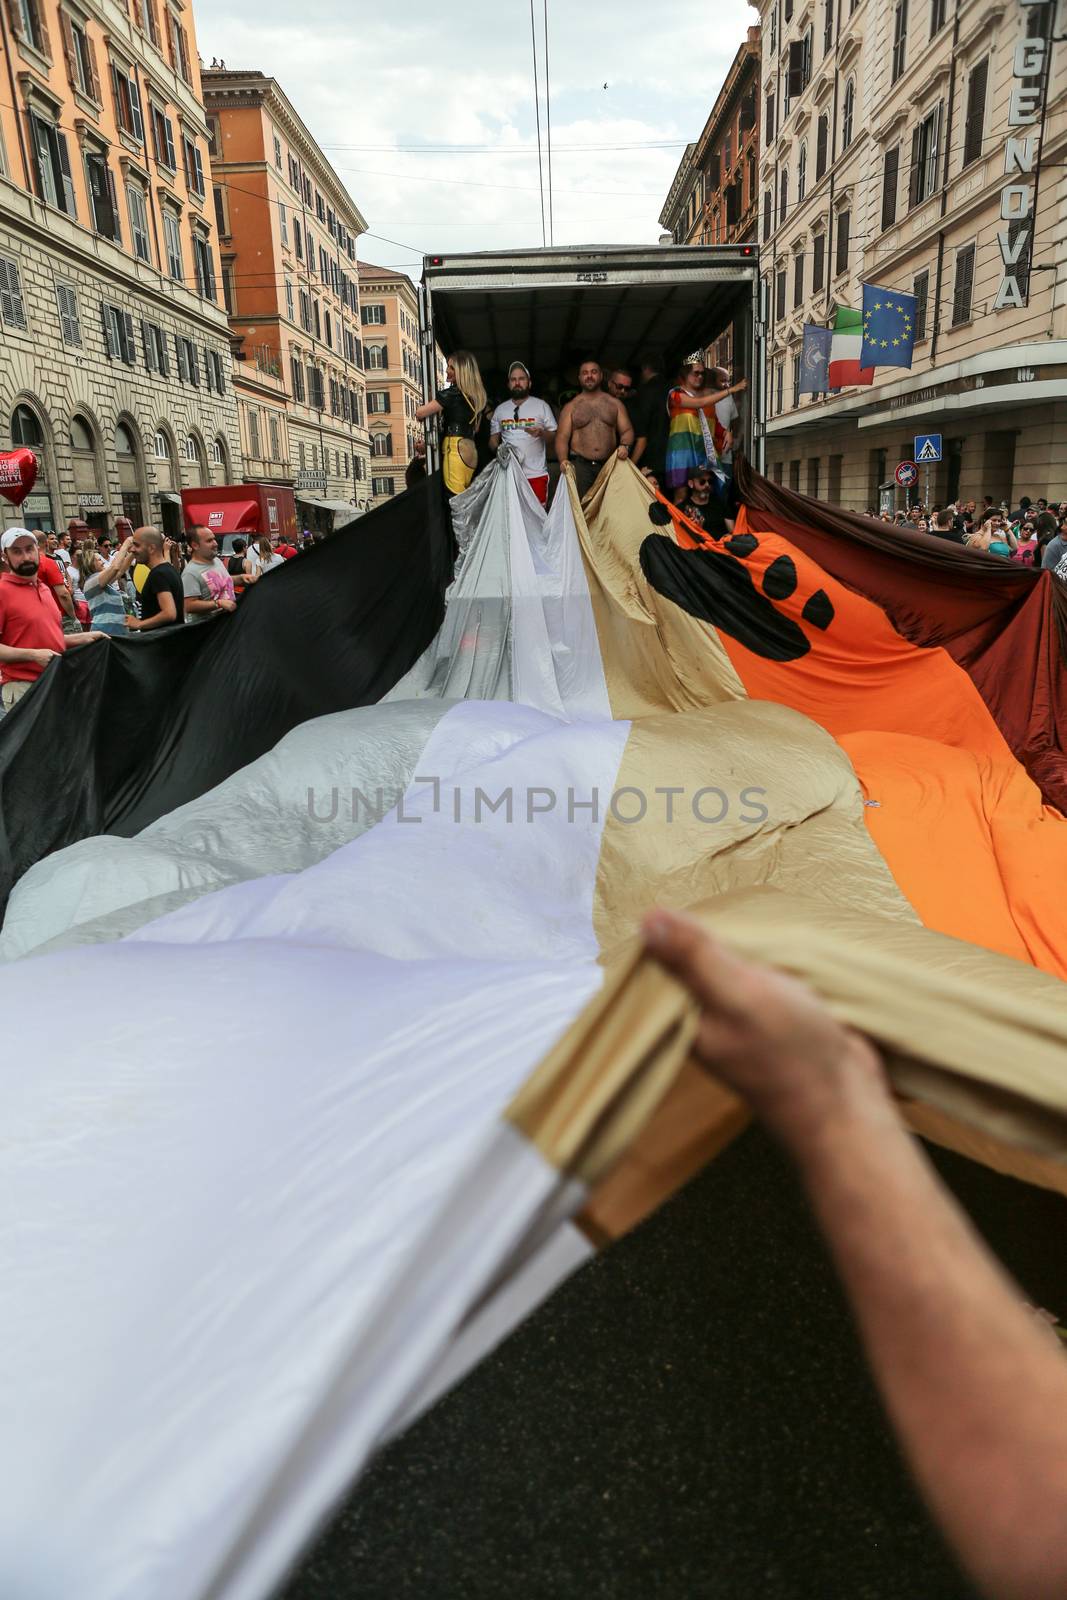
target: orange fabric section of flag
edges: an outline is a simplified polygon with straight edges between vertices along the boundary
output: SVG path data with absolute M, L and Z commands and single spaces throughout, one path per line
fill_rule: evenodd
M 769 660 L 719 628 L 721 642 L 749 696 L 792 706 L 827 728 L 849 753 L 865 791 L 867 824 L 893 875 L 926 926 L 1016 957 L 1067 979 L 1067 945 L 1061 884 L 1067 880 L 1067 821 L 1042 796 L 1008 746 L 969 675 L 940 647 L 920 648 L 900 637 L 880 607 L 837 582 L 781 535 L 755 528 L 743 508 L 734 526 L 734 550 L 755 546 L 740 558 L 764 603 L 773 591 L 772 606 L 806 634 L 811 648 L 793 660 Z M 829 623 L 807 621 L 812 596 L 822 592 L 833 611 Z M 788 595 L 770 580 L 771 568 L 781 575 L 783 557 L 795 570 L 796 583 Z

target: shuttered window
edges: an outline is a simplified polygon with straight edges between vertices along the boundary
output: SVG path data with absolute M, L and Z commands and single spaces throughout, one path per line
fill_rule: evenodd
M 60 319 L 61 335 L 64 345 L 80 347 L 82 342 L 77 296 L 73 286 L 62 282 L 56 282 L 57 305 Z
M 929 271 L 925 270 L 913 278 L 913 294 L 916 302 L 915 313 L 915 342 L 927 338 L 927 319 L 929 295 Z
M 982 153 L 985 123 L 989 60 L 987 56 L 976 65 L 970 73 L 964 130 L 963 159 L 964 167 L 979 159 Z
M 958 250 L 956 257 L 953 299 L 952 325 L 956 326 L 971 319 L 975 258 L 975 245 L 971 244 Z
M 17 264 L 8 258 L 0 257 L 0 316 L 6 325 L 26 329 L 27 325 L 19 270 Z
M 813 256 L 812 289 L 813 293 L 820 293 L 824 286 L 826 238 L 824 233 L 819 233 L 813 239 Z
M 844 210 L 838 214 L 837 225 L 835 267 L 835 275 L 839 276 L 847 271 L 848 267 L 850 243 L 850 211 Z
M 899 165 L 900 149 L 898 144 L 885 151 L 884 158 L 881 215 L 881 226 L 883 230 L 891 226 L 896 219 L 899 178 Z

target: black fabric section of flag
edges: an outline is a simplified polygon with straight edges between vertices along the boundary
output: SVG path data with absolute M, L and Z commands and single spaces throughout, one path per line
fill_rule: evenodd
M 209 622 L 85 645 L 51 663 L 38 683 L 0 722 L 0 910 L 18 878 L 43 855 L 103 831 L 129 837 L 176 807 L 193 800 L 272 748 L 291 729 L 313 717 L 376 702 L 403 676 L 434 637 L 443 619 L 445 589 L 452 575 L 452 530 L 437 474 L 276 570 L 247 592 L 236 613 Z

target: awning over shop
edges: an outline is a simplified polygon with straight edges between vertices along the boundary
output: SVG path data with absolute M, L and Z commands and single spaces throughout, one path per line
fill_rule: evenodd
M 250 497 L 220 499 L 209 487 L 201 492 L 185 490 L 184 501 L 185 514 L 188 524 L 206 526 L 214 533 L 247 533 L 260 531 L 261 511 L 257 499 Z
M 159 497 L 161 502 L 174 504 L 180 507 L 182 504 L 181 495 L 176 492 L 164 490 L 159 490 Z
M 297 490 L 294 497 L 298 503 L 333 513 L 334 528 L 338 529 L 363 514 L 362 509 L 347 501 L 332 500 L 318 494 Z

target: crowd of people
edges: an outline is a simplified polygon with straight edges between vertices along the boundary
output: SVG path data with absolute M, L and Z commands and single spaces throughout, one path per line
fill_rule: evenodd
M 117 518 L 114 536 L 94 534 L 83 520 L 73 519 L 62 534 L 9 527 L 0 540 L 0 702 L 5 713 L 27 692 L 53 658 L 73 646 L 90 644 L 107 636 L 130 636 L 175 626 L 200 624 L 221 613 L 232 613 L 248 589 L 298 554 L 300 547 L 266 533 L 234 541 L 227 559 L 220 557 L 216 535 L 206 526 L 191 526 L 184 540 L 172 540 L 150 525 L 134 530 L 128 519 Z
M 634 373 L 589 358 L 572 370 L 576 387 L 556 386 L 553 403 L 534 394 L 532 373 L 520 359 L 506 373 L 507 398 L 492 408 L 476 358 L 459 350 L 447 362 L 446 385 L 415 413 L 424 424 L 439 418 L 443 478 L 450 496 L 465 490 L 479 466 L 505 444 L 516 452 L 534 496 L 547 506 L 551 484 L 549 457 L 571 467 L 579 494 L 587 494 L 610 455 L 633 460 L 652 488 L 673 502 L 696 526 L 717 534 L 728 532 L 733 453 L 741 425 L 737 399 L 747 386 L 721 367 L 708 367 L 699 351 L 685 359 L 669 380 L 655 355 L 644 356 Z M 126 518 L 116 519 L 114 537 L 96 534 L 77 518 L 59 535 L 11 527 L 4 533 L 0 561 L 0 673 L 5 711 L 34 683 L 51 659 L 71 645 L 204 622 L 221 613 L 233 612 L 251 587 L 313 543 L 308 535 L 297 545 L 265 533 L 234 541 L 224 561 L 212 530 L 193 525 L 183 540 L 170 539 L 151 525 L 135 530 Z M 980 507 L 974 500 L 881 513 L 881 519 L 948 539 L 991 556 L 1049 570 L 1067 583 L 1067 504 L 1023 496 L 1015 509 L 986 495 Z M 407 472 L 409 486 L 426 471 L 424 442 Z
M 579 493 L 585 496 L 610 456 L 633 460 L 654 485 L 681 507 L 699 507 L 707 490 L 707 504 L 725 504 L 740 416 L 736 398 L 746 390 L 745 379 L 733 384 L 726 368 L 708 368 L 700 351 L 683 360 L 672 381 L 664 376 L 663 365 L 653 353 L 641 359 L 637 385 L 629 368 L 606 368 L 591 356 L 575 368 L 576 387 L 559 386 L 554 403 L 533 393 L 532 372 L 522 360 L 513 361 L 506 374 L 507 398 L 492 409 L 478 362 L 469 351 L 455 351 L 447 363 L 445 387 L 415 412 L 419 422 L 439 421 L 443 478 L 449 495 L 461 493 L 470 483 L 480 462 L 479 437 L 487 430 L 488 451 L 495 454 L 504 442 L 516 451 L 534 494 L 545 506 L 550 488 L 549 451 L 561 467 L 570 464 Z
M 1067 581 L 1067 501 L 1052 504 L 1045 498 L 1022 497 L 1013 511 L 1006 500 L 995 504 L 993 497 L 986 495 L 980 508 L 974 500 L 927 506 L 919 500 L 906 511 L 880 513 L 882 521 L 911 527 L 1014 562 L 1053 571 L 1061 581 Z

